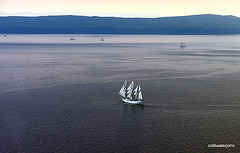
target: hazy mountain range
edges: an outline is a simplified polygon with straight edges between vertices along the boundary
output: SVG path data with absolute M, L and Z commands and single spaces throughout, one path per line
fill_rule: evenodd
M 10 16 L 8 17 L 0 17 L 0 33 L 5 34 L 169 34 L 176 35 L 180 34 L 187 35 L 207 35 L 214 34 L 212 35 L 223 34 L 240 34 L 240 18 L 233 16 L 226 16 L 207 14 L 202 15 L 183 16 L 173 17 L 147 18 L 131 18 L 109 17 L 99 17 L 95 16 L 91 17 L 87 16 L 73 16 L 69 15 L 61 16 L 51 16 L 29 17 Z

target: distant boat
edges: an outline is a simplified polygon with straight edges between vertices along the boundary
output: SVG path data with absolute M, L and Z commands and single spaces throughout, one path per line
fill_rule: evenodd
M 182 42 L 181 44 L 180 42 L 180 48 L 186 48 L 186 44 Z
M 7 35 L 4 35 L 4 37 L 7 37 Z
M 70 40 L 72 41 L 75 40 L 72 36 Z
M 103 37 L 99 40 L 104 41 L 104 38 Z
M 138 85 L 135 89 L 134 91 L 133 88 L 134 90 L 133 86 L 134 88 L 134 84 L 133 80 L 127 89 L 127 82 L 125 79 L 125 83 L 122 86 L 119 92 L 120 97 L 121 97 L 123 102 L 131 104 L 142 104 L 144 101 L 142 95 L 142 93 L 140 85 Z

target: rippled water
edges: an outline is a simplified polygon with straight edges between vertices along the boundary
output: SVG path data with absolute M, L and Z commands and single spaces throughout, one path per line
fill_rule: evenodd
M 218 36 L 182 36 L 146 35 L 142 36 L 116 35 L 8 35 L 4 38 L 2 34 L 0 41 L 0 152 L 103 152 L 183 152 L 240 152 L 240 93 L 240 35 Z M 117 94 L 124 80 L 134 81 L 142 87 L 145 104 L 141 106 L 123 104 Z M 234 144 L 235 148 L 208 148 L 208 144 Z M 179 48 L 180 42 L 186 42 L 187 48 Z M 100 38 L 104 37 L 105 41 L 101 43 Z M 70 37 L 74 37 L 75 41 L 70 41 Z

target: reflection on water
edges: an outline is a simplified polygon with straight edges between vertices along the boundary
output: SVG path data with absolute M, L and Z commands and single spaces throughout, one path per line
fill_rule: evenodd
M 7 35 L 7 37 L 0 37 L 0 121 L 1 125 L 0 136 L 1 152 L 50 152 L 99 152 L 240 152 L 239 147 L 229 148 L 207 148 L 208 144 L 233 144 L 239 146 L 240 124 L 239 116 L 240 66 L 239 56 L 240 52 L 240 36 L 175 36 L 155 35 L 151 36 L 121 35 Z M 122 103 L 117 94 L 124 80 L 132 80 L 141 85 L 145 102 L 144 105 L 131 105 Z M 187 48 L 179 48 L 179 42 L 187 42 Z M 104 42 L 99 41 L 104 36 Z M 74 37 L 74 41 L 69 40 Z

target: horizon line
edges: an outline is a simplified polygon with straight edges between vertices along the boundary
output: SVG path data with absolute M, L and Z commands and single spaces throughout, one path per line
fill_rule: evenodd
M 96 17 L 107 17 L 124 18 L 153 18 L 176 17 L 192 16 L 203 15 L 209 15 L 226 16 L 232 16 L 240 18 L 240 17 L 234 15 L 228 14 L 230 15 L 214 14 L 209 13 L 197 14 L 181 15 L 175 15 L 169 16 L 171 15 L 161 16 L 156 16 L 152 17 L 148 16 L 124 16 L 104 15 L 89 15 L 82 13 L 84 14 L 68 13 L 70 14 L 66 13 L 49 13 L 43 14 L 45 13 L 39 14 L 37 13 L 33 14 L 29 14 L 30 12 L 25 12 L 26 13 L 25 16 L 23 11 L 21 14 L 21 12 L 16 14 L 4 12 L 0 12 L 0 17 L 36 17 L 53 16 L 79 16 Z M 4 14 L 1 14 L 2 13 Z

